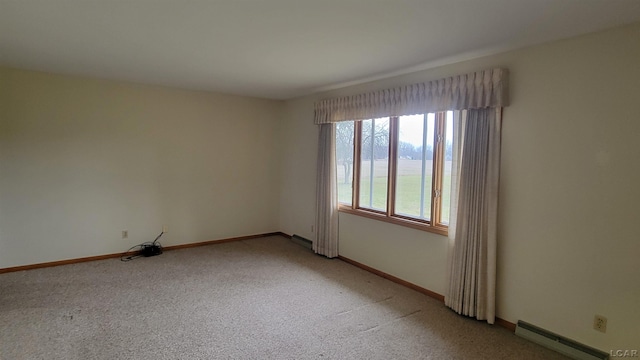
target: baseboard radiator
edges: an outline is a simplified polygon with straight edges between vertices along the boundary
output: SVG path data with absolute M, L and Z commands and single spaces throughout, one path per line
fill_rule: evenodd
M 519 336 L 533 342 L 563 354 L 577 360 L 594 360 L 609 359 L 609 354 L 582 344 L 572 340 L 553 333 L 523 321 L 518 321 L 515 333 Z
M 291 239 L 293 242 L 305 247 L 309 249 L 312 249 L 312 241 L 295 234 L 291 237 Z

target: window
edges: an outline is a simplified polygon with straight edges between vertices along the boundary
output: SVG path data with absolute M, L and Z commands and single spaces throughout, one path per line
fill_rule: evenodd
M 342 122 L 336 124 L 336 153 L 340 210 L 438 233 L 446 235 L 449 219 L 449 205 L 451 190 L 451 172 L 453 149 L 453 111 L 427 114 Z

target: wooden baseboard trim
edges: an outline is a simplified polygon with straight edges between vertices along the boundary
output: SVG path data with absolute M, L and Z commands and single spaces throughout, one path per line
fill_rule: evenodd
M 72 259 L 57 261 L 42 263 L 33 264 L 13 267 L 5 268 L 0 268 L 0 274 L 5 273 L 42 268 L 59 266 L 85 262 L 101 260 L 115 258 L 120 257 L 123 253 L 119 253 L 115 254 L 110 254 Z
M 510 331 L 515 333 L 516 328 L 516 324 L 513 323 L 508 321 L 501 318 L 496 317 L 495 322 L 495 324 L 504 328 Z
M 176 245 L 168 246 L 163 247 L 163 250 L 168 251 L 189 248 L 203 246 L 225 243 L 246 240 L 254 239 L 272 236 L 283 236 L 283 233 L 279 232 L 272 232 L 268 233 L 252 235 L 236 237 L 201 242 Z
M 339 255 L 338 258 L 339 259 L 357 267 L 389 280 L 399 284 L 417 291 L 444 303 L 444 296 L 442 295 L 422 287 L 381 271 L 363 264 L 351 259 Z
M 444 303 L 444 296 L 435 292 L 396 277 L 348 258 L 339 255 L 338 258 L 339 259 L 362 269 L 399 284 L 417 291 Z M 504 328 L 512 332 L 515 332 L 516 324 L 510 322 L 501 318 L 496 317 L 495 324 Z
M 110 254 L 86 257 L 65 260 L 41 263 L 5 268 L 0 268 L 0 274 L 20 271 L 59 266 L 85 262 L 117 258 L 121 257 L 124 253 L 113 253 L 115 254 Z M 273 232 L 269 233 L 260 234 L 223 239 L 194 243 L 192 243 L 162 247 L 164 251 L 168 251 L 187 248 L 224 243 L 273 236 L 278 236 L 291 237 L 281 232 Z M 129 254 L 136 254 L 133 252 Z

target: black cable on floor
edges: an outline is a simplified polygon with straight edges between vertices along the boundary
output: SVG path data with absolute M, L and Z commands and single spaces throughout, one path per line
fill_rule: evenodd
M 153 242 L 146 242 L 133 246 L 126 251 L 121 255 L 120 260 L 126 262 L 142 256 L 146 257 L 151 256 L 158 255 L 162 253 L 162 245 L 158 241 L 164 233 L 164 231 L 157 236 Z M 132 251 L 137 248 L 139 250 Z M 126 256 L 131 253 L 132 255 Z

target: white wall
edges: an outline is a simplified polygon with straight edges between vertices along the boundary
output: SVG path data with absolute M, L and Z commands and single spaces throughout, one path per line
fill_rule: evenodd
M 313 122 L 313 104 L 315 100 L 430 80 L 492 67 L 505 67 L 510 70 L 512 103 L 504 112 L 503 145 L 501 176 L 497 316 L 512 322 L 521 319 L 605 351 L 613 349 L 640 349 L 640 222 L 638 218 L 640 203 L 640 123 L 638 113 L 640 97 L 640 27 L 639 23 L 631 26 L 460 63 L 319 94 L 287 102 L 280 148 L 286 160 L 282 166 L 281 231 L 312 237 L 307 227 L 314 222 L 317 130 Z M 445 294 L 446 249 L 444 237 L 342 213 L 340 219 L 340 254 L 439 293 Z M 603 334 L 591 329 L 594 313 L 608 317 L 608 332 Z
M 278 148 L 281 160 L 280 183 L 280 231 L 290 235 L 296 234 L 311 240 L 315 239 L 315 231 L 311 231 L 315 224 L 315 192 L 317 145 L 319 130 L 316 126 L 311 126 L 308 120 L 313 118 L 313 101 L 308 98 L 285 103 L 285 110 L 279 126 L 280 139 Z
M 168 224 L 169 232 L 161 239 L 164 246 L 278 231 L 278 214 L 272 210 L 279 203 L 278 184 L 279 161 L 276 152 L 276 126 L 283 107 L 281 102 L 74 77 L 0 68 L 0 268 L 51 261 L 121 252 L 138 243 L 151 240 Z M 123 229 L 129 230 L 129 240 L 120 239 Z

